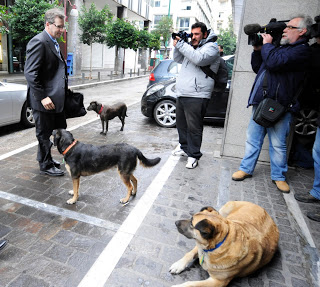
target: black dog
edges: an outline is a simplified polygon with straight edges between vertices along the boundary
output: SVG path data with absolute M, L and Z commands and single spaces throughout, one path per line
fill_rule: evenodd
M 120 131 L 123 131 L 124 126 L 125 122 L 125 117 L 127 116 L 126 111 L 127 113 L 127 107 L 125 103 L 121 102 L 119 102 L 111 106 L 107 106 L 107 105 L 104 106 L 96 101 L 92 101 L 88 107 L 87 108 L 88 111 L 95 111 L 98 115 L 99 113 L 101 121 L 102 127 L 102 132 L 99 134 L 103 134 L 106 135 L 108 130 L 108 121 L 111 120 L 117 116 L 118 116 L 122 124 Z M 104 123 L 106 123 L 106 131 L 104 128 Z
M 147 159 L 140 150 L 130 145 L 124 143 L 112 144 L 100 146 L 94 146 L 90 144 L 84 144 L 78 141 L 74 140 L 73 136 L 70 132 L 63 129 L 58 129 L 53 132 L 54 144 L 63 156 L 66 163 L 66 168 L 72 178 L 73 184 L 73 190 L 68 193 L 74 196 L 66 202 L 71 205 L 76 202 L 79 196 L 80 176 L 88 176 L 108 169 L 117 166 L 120 177 L 126 186 L 127 188 L 127 196 L 119 201 L 122 203 L 127 203 L 131 195 L 135 197 L 137 190 L 137 179 L 132 175 L 137 165 L 137 157 L 145 168 L 154 166 L 160 162 L 161 158 Z

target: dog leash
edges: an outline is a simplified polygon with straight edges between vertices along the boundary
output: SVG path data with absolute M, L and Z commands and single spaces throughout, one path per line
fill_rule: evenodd
M 75 146 L 75 144 L 79 141 L 75 140 L 74 140 L 72 144 L 69 145 L 65 151 L 63 151 L 62 155 L 66 155 L 67 152 L 74 146 Z
M 202 265 L 204 260 L 204 257 L 205 253 L 211 252 L 215 250 L 221 246 L 224 242 L 226 239 L 228 235 L 228 232 L 225 237 L 222 241 L 215 245 L 215 247 L 211 249 L 203 249 L 203 253 L 204 252 L 201 257 L 200 261 L 200 265 Z

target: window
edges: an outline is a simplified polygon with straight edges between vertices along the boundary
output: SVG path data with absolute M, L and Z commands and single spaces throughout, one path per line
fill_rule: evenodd
M 177 25 L 179 30 L 188 30 L 189 28 L 190 22 L 190 18 L 178 18 L 178 25 Z
M 154 26 L 158 24 L 159 24 L 160 20 L 166 15 L 154 15 L 154 19 L 153 24 Z
M 178 74 L 180 70 L 181 66 L 182 65 L 175 62 L 172 62 L 169 67 L 168 70 L 169 73 L 174 74 Z
M 191 6 L 186 6 L 186 10 L 191 10 Z
M 223 17 L 223 12 L 219 12 L 219 18 Z
M 160 7 L 160 5 L 161 1 L 155 1 L 154 3 L 154 7 Z

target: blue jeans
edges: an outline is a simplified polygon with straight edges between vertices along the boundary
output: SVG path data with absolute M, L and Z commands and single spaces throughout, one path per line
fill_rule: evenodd
M 310 192 L 311 195 L 316 198 L 320 200 L 320 127 L 318 127 L 317 130 L 316 138 L 313 146 L 313 150 L 314 168 L 314 174 L 315 172 L 313 188 Z
M 260 154 L 265 136 L 267 133 L 269 140 L 269 150 L 271 169 L 271 179 L 277 181 L 285 181 L 288 168 L 287 161 L 287 152 L 286 139 L 290 131 L 292 116 L 290 112 L 285 113 L 283 117 L 273 126 L 269 128 L 265 128 L 255 122 L 252 117 L 257 105 L 254 105 L 252 109 L 252 113 L 247 131 L 247 138 L 245 148 L 245 154 L 239 169 L 249 174 L 252 174 L 254 170 Z

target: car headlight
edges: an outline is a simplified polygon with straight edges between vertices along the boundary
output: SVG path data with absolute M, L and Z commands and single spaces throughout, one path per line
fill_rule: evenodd
M 162 84 L 157 84 L 159 85 L 155 85 L 153 86 L 147 91 L 146 96 L 149 96 L 155 93 L 156 92 L 161 90 L 165 88 L 166 87 Z

